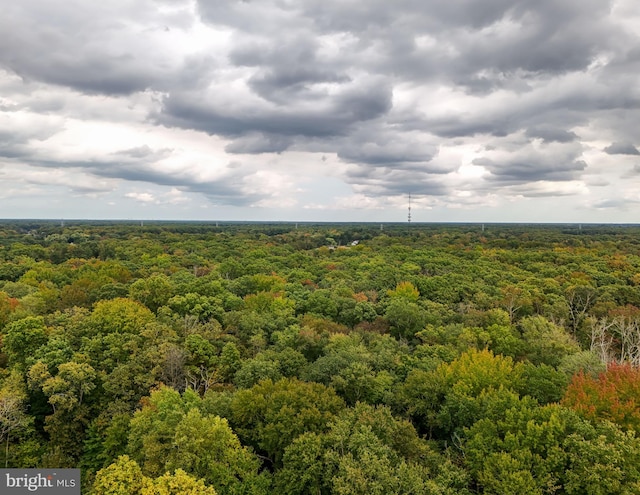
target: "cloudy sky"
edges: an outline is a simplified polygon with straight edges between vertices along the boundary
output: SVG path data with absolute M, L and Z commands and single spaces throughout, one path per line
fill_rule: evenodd
M 3 2 L 0 20 L 0 218 L 114 218 L 240 220 L 405 221 L 410 193 L 414 221 L 640 222 L 640 3 L 634 0 L 177 0 L 24 0 Z

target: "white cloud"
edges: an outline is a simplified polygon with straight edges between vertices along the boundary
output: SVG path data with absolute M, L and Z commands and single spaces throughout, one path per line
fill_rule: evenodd
M 150 193 L 146 192 L 134 192 L 130 193 L 125 193 L 125 197 L 133 199 L 138 202 L 145 204 L 153 203 L 157 203 L 158 201 L 154 195 Z

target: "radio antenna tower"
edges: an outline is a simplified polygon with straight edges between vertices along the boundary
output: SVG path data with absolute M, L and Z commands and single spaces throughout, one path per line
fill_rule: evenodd
M 410 225 L 411 221 L 411 195 L 409 192 L 408 214 L 408 222 Z

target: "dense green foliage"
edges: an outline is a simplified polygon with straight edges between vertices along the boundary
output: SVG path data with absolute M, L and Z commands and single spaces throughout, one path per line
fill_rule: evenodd
M 35 221 L 0 224 L 0 463 L 9 467 L 82 467 L 84 493 L 303 494 L 513 494 L 640 493 L 640 261 L 640 229 L 634 227 L 574 226 L 458 225 L 339 225 L 250 225 L 74 223 L 65 226 Z

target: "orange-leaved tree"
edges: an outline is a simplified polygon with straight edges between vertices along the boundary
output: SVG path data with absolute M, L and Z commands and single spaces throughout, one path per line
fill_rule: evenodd
M 595 377 L 580 372 L 574 376 L 565 393 L 562 403 L 589 419 L 594 420 L 598 419 L 611 421 L 625 428 L 640 431 L 640 368 L 634 367 L 627 363 L 611 363 L 606 370 Z

